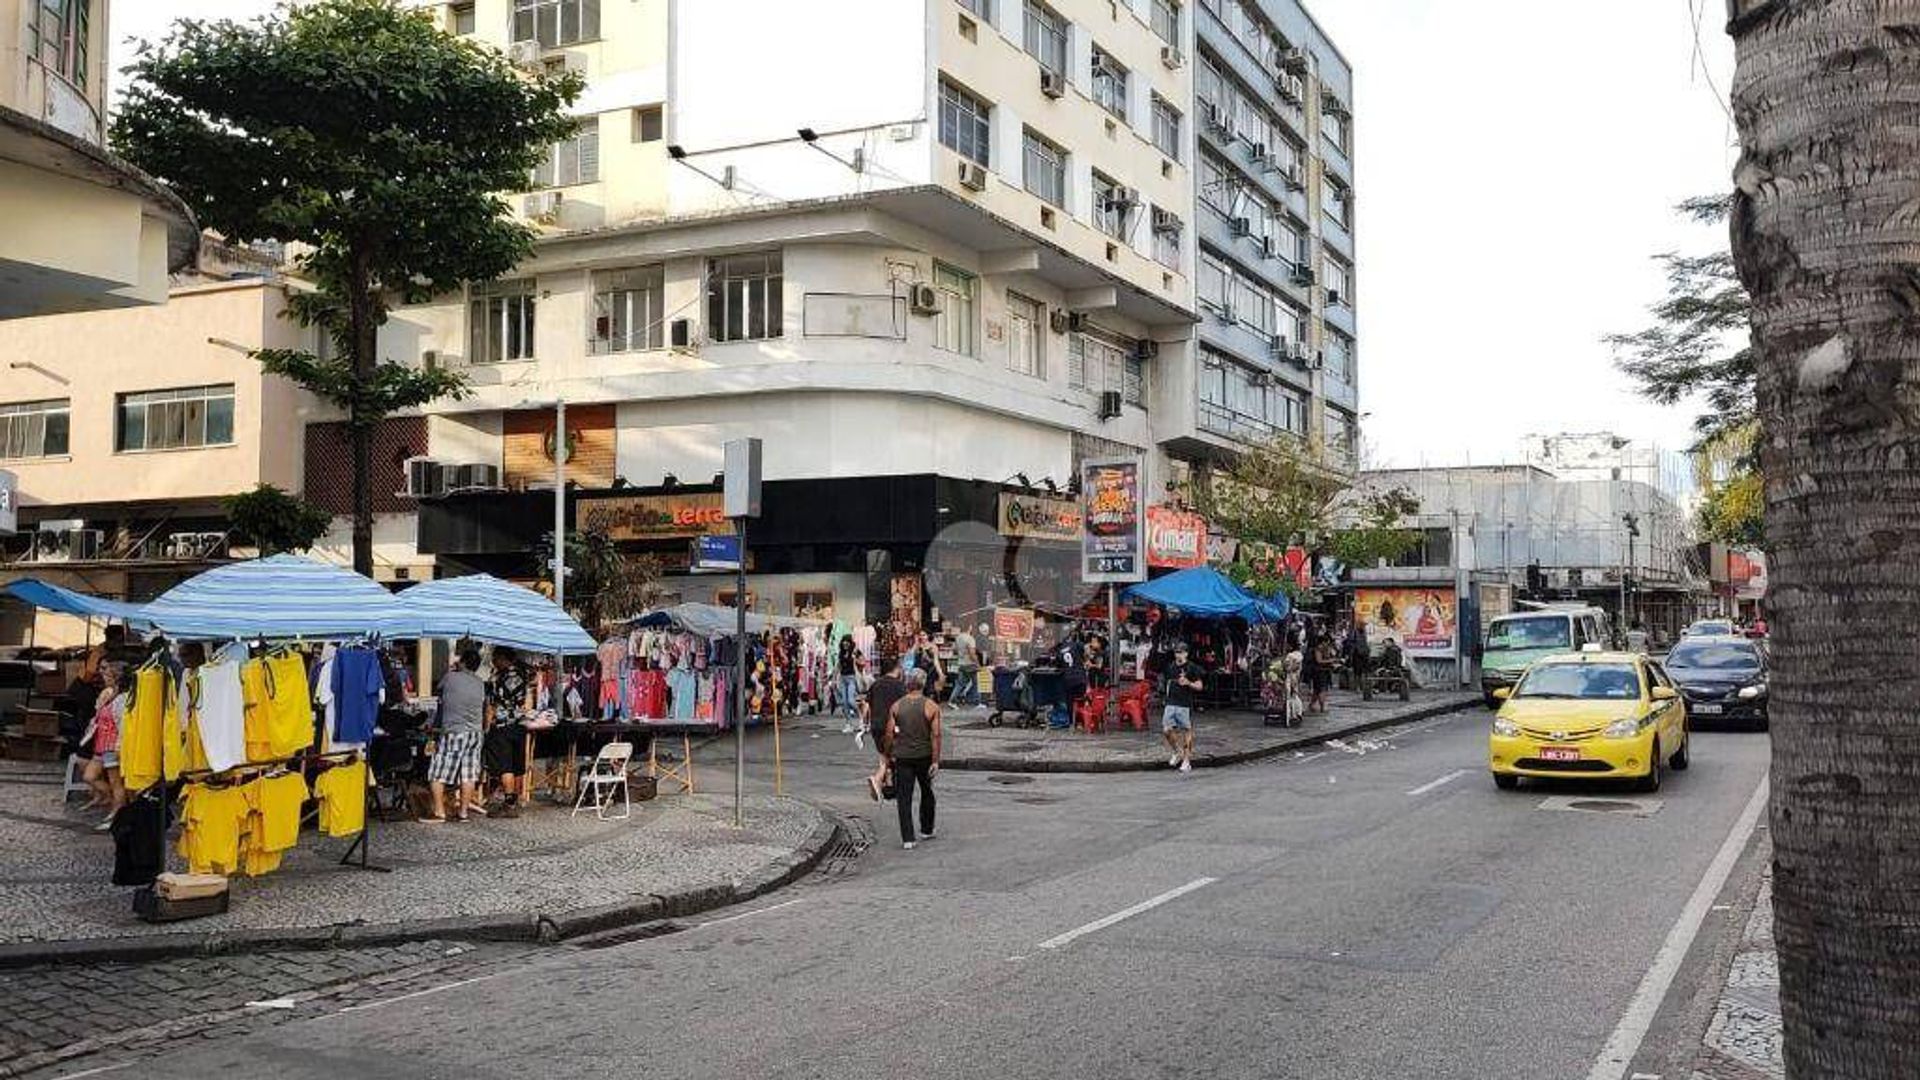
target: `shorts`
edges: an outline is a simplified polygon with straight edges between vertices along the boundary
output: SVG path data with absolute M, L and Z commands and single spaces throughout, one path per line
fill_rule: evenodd
M 119 764 L 119 753 L 115 750 L 99 752 L 96 756 L 103 769 L 117 768 Z
M 485 773 L 496 776 L 511 775 L 517 776 L 522 775 L 526 772 L 526 744 L 524 727 L 518 723 L 496 725 L 485 734 L 483 760 Z
M 439 739 L 436 750 L 429 763 L 428 777 L 430 781 L 448 785 L 477 783 L 480 778 L 480 760 L 483 737 L 481 732 L 474 730 L 463 730 L 443 734 Z
M 1163 732 L 1178 730 L 1192 731 L 1192 727 L 1190 707 L 1186 706 L 1166 705 L 1163 712 L 1162 725 Z

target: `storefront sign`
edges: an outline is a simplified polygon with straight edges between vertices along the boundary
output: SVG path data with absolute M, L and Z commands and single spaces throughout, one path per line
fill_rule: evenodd
M 992 636 L 996 640 L 1007 643 L 1026 644 L 1032 643 L 1035 633 L 1035 613 L 1032 609 L 998 607 L 993 610 Z
M 1356 588 L 1354 596 L 1355 615 L 1365 622 L 1369 640 L 1376 652 L 1388 637 L 1395 639 L 1408 656 L 1454 658 L 1458 634 L 1458 613 L 1454 590 L 1450 587 Z
M 1082 522 L 1080 506 L 1072 499 L 1001 492 L 998 499 L 998 532 L 1005 537 L 1036 538 L 1072 541 L 1079 538 Z
M 1082 551 L 1082 581 L 1089 583 L 1136 583 L 1146 580 L 1144 490 L 1142 461 L 1138 458 L 1086 461 L 1081 468 L 1083 508 Z
M 1182 569 L 1200 566 L 1207 562 L 1208 550 L 1207 522 L 1201 515 L 1165 507 L 1149 507 L 1146 512 L 1146 542 L 1147 564 L 1152 567 Z
M 695 571 L 737 571 L 741 565 L 740 537 L 736 534 L 700 535 L 694 542 L 692 564 Z
M 603 531 L 614 540 L 637 540 L 696 537 L 715 532 L 728 524 L 719 492 L 690 494 L 622 497 L 579 501 L 577 505 L 577 527 L 583 531 Z

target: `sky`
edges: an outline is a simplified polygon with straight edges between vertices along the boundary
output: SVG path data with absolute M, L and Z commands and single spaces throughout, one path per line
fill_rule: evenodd
M 1360 394 L 1367 463 L 1373 467 L 1512 462 L 1523 435 L 1606 430 L 1676 450 L 1686 448 L 1692 408 L 1661 408 L 1638 398 L 1614 366 L 1603 335 L 1640 329 L 1664 285 L 1652 256 L 1665 250 L 1702 251 L 1724 243 L 1724 230 L 1684 223 L 1671 209 L 1684 198 L 1726 190 L 1736 154 L 1734 130 L 1723 105 L 1732 69 L 1731 44 L 1720 28 L 1722 0 L 1611 0 L 1605 5 L 1535 0 L 1308 0 L 1309 8 L 1355 68 L 1354 123 Z M 173 17 L 247 17 L 270 9 L 272 0 L 122 0 L 113 7 L 114 68 L 131 59 L 127 37 L 158 38 Z

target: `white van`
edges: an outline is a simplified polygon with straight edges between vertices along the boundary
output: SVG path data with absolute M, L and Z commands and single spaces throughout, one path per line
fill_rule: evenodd
M 1582 605 L 1562 607 L 1552 606 L 1500 615 L 1488 621 L 1483 645 L 1481 683 L 1484 698 L 1489 707 L 1497 706 L 1494 690 L 1513 687 L 1530 664 L 1548 655 L 1579 651 L 1587 644 L 1596 644 L 1605 649 L 1613 648 L 1614 638 L 1608 613 L 1596 607 Z

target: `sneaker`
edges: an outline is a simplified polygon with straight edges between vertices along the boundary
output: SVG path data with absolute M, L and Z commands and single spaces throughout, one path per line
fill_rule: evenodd
M 855 729 L 853 733 L 856 745 L 856 749 L 864 750 L 864 740 L 866 733 L 864 729 Z
M 913 851 L 916 846 L 916 842 L 912 841 L 907 841 L 903 842 L 903 850 Z
M 1181 763 L 1181 759 L 1178 753 L 1169 756 L 1168 765 L 1170 767 L 1178 767 Z
M 844 735 L 854 734 L 857 729 L 850 723 L 843 723 L 840 733 Z
M 103 833 L 110 831 L 112 827 L 113 819 L 111 816 L 92 827 L 94 832 Z
M 493 817 L 501 819 L 518 819 L 522 814 L 517 804 L 507 803 L 491 813 Z
M 876 802 L 881 801 L 881 787 L 878 781 L 870 775 L 866 779 L 871 799 Z
M 920 842 L 930 842 L 936 839 L 936 834 L 930 830 L 922 834 L 920 838 Z
M 1182 761 L 1179 766 L 1179 771 L 1183 773 L 1190 773 L 1192 768 L 1190 761 Z

